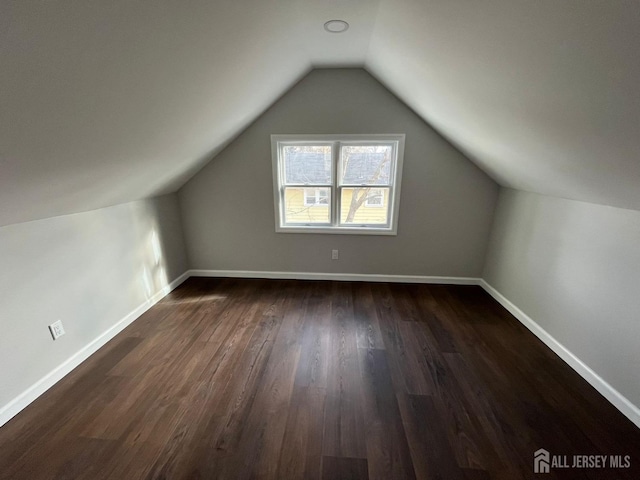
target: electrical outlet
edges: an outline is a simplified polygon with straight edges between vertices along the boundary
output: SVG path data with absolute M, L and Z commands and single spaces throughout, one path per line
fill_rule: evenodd
M 59 320 L 48 326 L 53 339 L 54 341 L 66 333 L 65 332 L 65 331 L 61 320 Z
M 332 250 L 332 254 L 331 256 L 332 260 L 336 260 L 339 259 L 339 250 L 335 249 Z

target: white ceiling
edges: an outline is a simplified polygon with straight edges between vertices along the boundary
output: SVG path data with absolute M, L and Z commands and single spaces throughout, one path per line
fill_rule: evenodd
M 363 66 L 503 185 L 537 192 L 640 210 L 640 5 L 637 0 L 532 0 L 528 1 L 396 0 L 210 0 L 135 2 L 128 0 L 26 0 L 0 2 L 0 225 L 92 209 L 176 190 L 196 171 L 313 67 Z M 333 17 L 347 20 L 351 26 L 345 34 L 326 34 L 322 24 Z
M 500 0 L 482 1 L 431 0 L 394 0 L 382 2 L 366 65 L 371 72 L 501 184 L 523 190 L 640 210 L 640 2 L 636 0 Z

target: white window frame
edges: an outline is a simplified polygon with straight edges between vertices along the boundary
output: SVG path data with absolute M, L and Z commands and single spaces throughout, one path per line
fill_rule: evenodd
M 286 233 L 318 233 L 341 234 L 390 235 L 397 235 L 405 136 L 404 134 L 365 134 L 363 135 L 271 135 L 275 220 L 275 232 Z M 391 173 L 390 186 L 380 185 L 379 188 L 389 188 L 388 224 L 341 225 L 339 217 L 340 211 L 341 192 L 342 188 L 351 188 L 355 185 L 339 185 L 338 169 L 341 163 L 340 152 L 340 146 L 345 144 L 366 145 L 392 145 L 395 153 L 394 164 Z M 303 188 L 325 188 L 329 189 L 330 209 L 330 223 L 308 223 L 284 224 L 284 169 L 280 168 L 282 162 L 281 157 L 282 147 L 292 144 L 304 145 L 309 144 L 332 144 L 332 180 L 331 185 L 302 185 Z

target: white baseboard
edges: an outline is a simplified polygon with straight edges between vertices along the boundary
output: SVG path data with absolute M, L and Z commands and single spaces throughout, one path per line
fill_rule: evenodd
M 283 279 L 311 280 L 352 281 L 375 282 L 407 283 L 441 284 L 458 285 L 479 285 L 481 279 L 472 277 L 425 276 L 409 275 L 358 274 L 340 273 L 289 272 L 259 271 L 219 270 L 189 270 L 190 276 L 209 277 L 242 278 Z
M 487 292 L 517 319 L 589 383 L 613 405 L 636 425 L 640 428 L 640 409 L 631 402 L 564 346 L 532 319 L 482 278 L 479 285 Z
M 0 409 L 0 427 L 7 422 L 83 362 L 154 305 L 182 283 L 189 277 L 189 272 L 185 272 L 136 308 L 98 337 L 34 384 L 14 399 Z

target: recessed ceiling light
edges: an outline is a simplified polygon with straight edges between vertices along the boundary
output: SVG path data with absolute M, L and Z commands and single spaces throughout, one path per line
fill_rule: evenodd
M 344 32 L 349 28 L 349 24 L 345 21 L 341 20 L 331 20 L 324 23 L 324 28 L 327 32 L 334 33 L 340 33 Z

